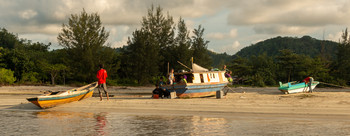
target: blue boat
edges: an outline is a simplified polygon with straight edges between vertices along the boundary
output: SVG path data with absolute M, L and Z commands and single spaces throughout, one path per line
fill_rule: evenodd
M 205 97 L 214 96 L 216 95 L 216 91 L 220 91 L 222 89 L 228 84 L 228 79 L 224 76 L 225 72 L 226 71 L 210 71 L 206 69 L 201 67 L 198 65 L 193 63 L 191 71 L 188 72 L 184 71 L 176 73 L 174 73 L 176 81 L 180 81 L 180 76 L 186 76 L 187 78 L 187 83 L 175 83 L 172 85 L 167 85 L 161 86 L 161 88 L 166 89 L 171 92 L 176 92 L 177 97 L 184 98 Z

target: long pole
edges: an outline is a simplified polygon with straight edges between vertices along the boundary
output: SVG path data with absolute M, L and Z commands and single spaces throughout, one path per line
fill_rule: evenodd
M 193 57 L 191 57 L 191 64 L 193 67 Z
M 168 61 L 167 68 L 167 74 L 170 74 L 169 73 L 169 63 Z M 170 75 L 168 75 L 168 76 L 169 76 Z
M 183 64 L 179 61 L 177 61 L 178 63 L 190 70 L 193 70 L 191 69 L 190 68 Z

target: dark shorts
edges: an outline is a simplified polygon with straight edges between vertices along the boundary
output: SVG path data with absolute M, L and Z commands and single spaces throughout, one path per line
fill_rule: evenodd
M 100 91 L 103 90 L 106 94 L 107 92 L 107 90 L 106 83 L 102 83 L 104 84 L 100 84 L 99 83 L 98 88 L 99 93 L 103 93 Z

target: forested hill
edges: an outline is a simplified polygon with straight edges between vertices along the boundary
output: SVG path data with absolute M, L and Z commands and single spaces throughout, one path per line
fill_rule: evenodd
M 313 38 L 309 36 L 304 36 L 300 38 L 292 37 L 283 37 L 277 36 L 279 37 L 272 38 L 252 45 L 244 48 L 235 54 L 242 57 L 247 58 L 253 55 L 257 56 L 258 55 L 267 52 L 265 53 L 269 56 L 274 56 L 279 55 L 279 51 L 283 49 L 289 49 L 293 51 L 294 53 L 307 55 L 311 57 L 315 57 L 321 55 L 321 54 L 331 59 L 335 59 L 336 55 L 337 47 L 338 43 L 330 41 L 320 40 Z
M 210 65 L 214 68 L 220 68 L 224 65 L 228 63 L 232 58 L 232 56 L 227 54 L 228 53 L 217 53 L 209 50 L 207 51 L 212 60 L 213 63 Z

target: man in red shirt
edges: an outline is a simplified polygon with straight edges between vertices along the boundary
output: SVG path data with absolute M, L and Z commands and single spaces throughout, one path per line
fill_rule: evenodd
M 314 79 L 313 78 L 309 76 L 309 77 L 306 78 L 302 81 L 305 82 L 306 86 L 307 84 L 309 88 L 309 92 L 312 93 L 313 92 L 312 87 L 312 83 Z
M 107 90 L 106 84 L 107 72 L 104 68 L 103 70 L 103 64 L 101 64 L 99 65 L 100 69 L 97 73 L 96 77 L 98 78 L 98 89 L 100 97 L 101 102 L 102 100 L 102 94 L 101 90 L 103 89 L 104 93 L 105 92 L 107 99 L 108 100 L 109 100 L 109 96 Z

